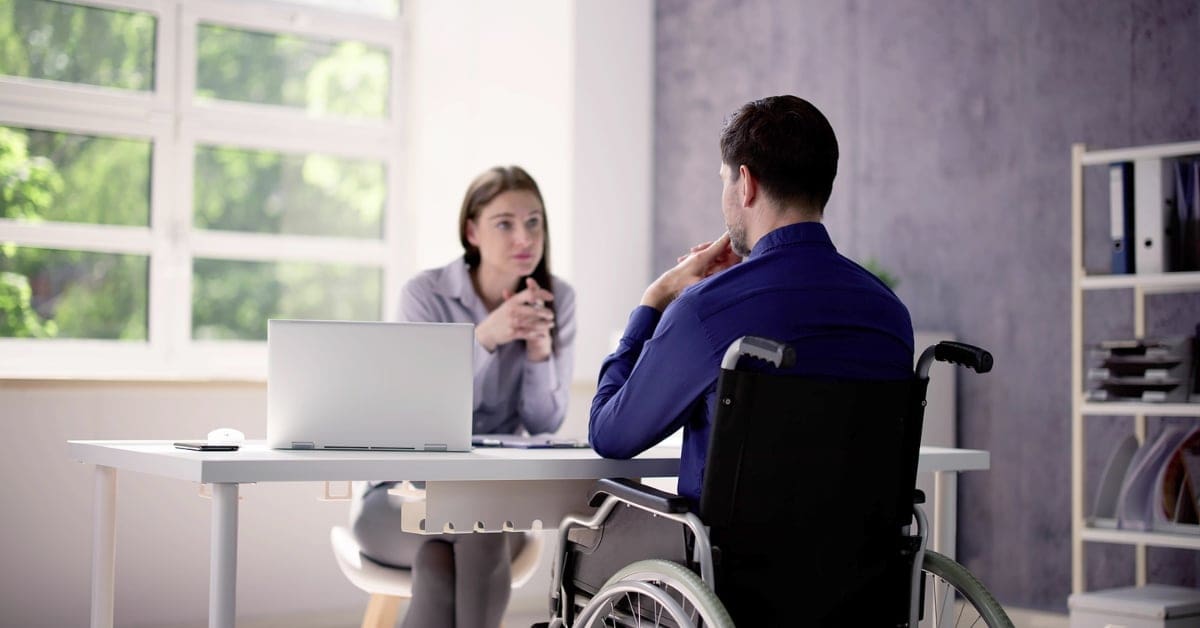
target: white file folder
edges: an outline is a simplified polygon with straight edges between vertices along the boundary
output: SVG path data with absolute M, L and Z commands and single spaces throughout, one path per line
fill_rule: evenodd
M 1166 201 L 1172 190 L 1166 184 L 1167 179 L 1163 175 L 1163 160 L 1156 158 L 1136 160 L 1134 168 L 1135 216 L 1135 271 L 1139 274 L 1164 273 L 1165 245 L 1164 218 L 1167 207 Z

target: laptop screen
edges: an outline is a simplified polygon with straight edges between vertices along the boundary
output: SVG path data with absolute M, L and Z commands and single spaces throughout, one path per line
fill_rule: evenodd
M 268 447 L 282 449 L 434 450 L 463 452 L 470 449 L 473 403 L 473 325 L 458 323 L 407 323 L 273 320 L 268 322 Z

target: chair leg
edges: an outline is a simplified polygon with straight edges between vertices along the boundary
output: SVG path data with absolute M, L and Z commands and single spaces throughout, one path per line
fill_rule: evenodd
M 372 594 L 362 621 L 362 628 L 393 628 L 398 614 L 400 597 Z

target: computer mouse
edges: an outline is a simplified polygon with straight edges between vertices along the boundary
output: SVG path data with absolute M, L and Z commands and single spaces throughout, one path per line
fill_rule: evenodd
M 244 442 L 245 438 L 244 434 L 240 431 L 232 428 L 219 428 L 209 432 L 207 436 L 207 442 L 210 444 L 219 444 L 240 445 Z

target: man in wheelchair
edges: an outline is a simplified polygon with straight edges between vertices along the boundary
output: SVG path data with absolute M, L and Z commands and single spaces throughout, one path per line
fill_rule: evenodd
M 837 170 L 838 146 L 831 124 L 811 103 L 792 95 L 747 102 L 728 119 L 720 137 L 723 217 L 728 231 L 714 242 L 698 245 L 647 288 L 616 349 L 603 363 L 590 417 L 590 443 L 601 456 L 632 458 L 682 427 L 684 434 L 677 497 L 623 481 L 604 481 L 593 503 L 600 510 L 591 518 L 568 518 L 560 530 L 563 552 L 555 566 L 551 625 L 643 625 L 707 625 L 772 626 L 809 625 L 907 625 L 916 542 L 902 531 L 910 522 L 926 378 L 913 376 L 913 331 L 908 311 L 895 294 L 871 273 L 838 253 L 821 221 Z M 646 591 L 650 581 L 671 591 L 666 597 Z M 716 598 L 693 572 L 715 586 Z M 745 354 L 764 361 L 739 360 Z

